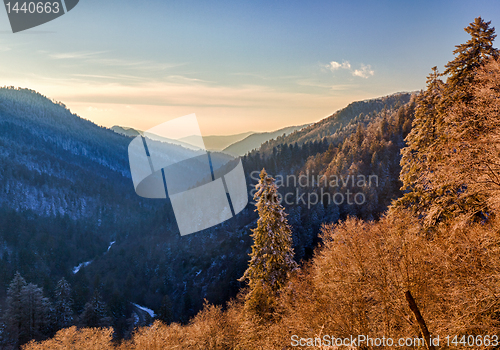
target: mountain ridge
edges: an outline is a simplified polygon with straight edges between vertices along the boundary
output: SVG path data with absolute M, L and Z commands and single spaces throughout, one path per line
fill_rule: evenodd
M 278 137 L 263 144 L 258 151 L 268 155 L 272 153 L 273 148 L 281 144 L 286 144 L 291 145 L 296 143 L 299 145 L 309 142 L 320 140 L 325 137 L 329 137 L 353 120 L 362 118 L 364 114 L 372 113 L 377 113 L 381 111 L 385 108 L 392 108 L 409 102 L 412 95 L 417 92 L 399 92 L 377 98 L 351 102 L 347 106 L 336 111 L 329 116 L 324 118 L 319 121 L 283 137 Z
M 286 135 L 310 125 L 310 123 L 298 126 L 290 126 L 268 132 L 258 132 L 250 131 L 242 133 L 230 135 L 214 135 L 202 136 L 205 148 L 210 151 L 221 151 L 236 156 L 241 156 L 251 151 L 260 147 L 263 143 L 279 136 Z M 153 139 L 182 146 L 186 148 L 191 148 L 200 149 L 196 146 L 190 146 L 198 144 L 199 136 L 192 135 L 176 139 L 169 139 L 158 136 Z M 130 137 L 135 137 L 139 135 L 144 135 L 145 131 L 130 127 L 116 125 L 110 128 L 115 132 Z
M 250 135 L 246 137 L 240 141 L 234 143 L 224 149 L 222 151 L 236 156 L 242 156 L 251 151 L 257 149 L 264 143 L 283 135 L 287 135 L 310 125 L 311 124 L 305 124 L 298 126 L 291 126 L 279 129 L 275 131 L 269 132 L 255 133 Z

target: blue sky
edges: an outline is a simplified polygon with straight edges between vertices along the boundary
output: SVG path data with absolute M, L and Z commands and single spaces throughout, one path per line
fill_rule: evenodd
M 500 3 L 496 1 L 266 1 L 114 1 L 80 0 L 79 5 L 66 15 L 44 25 L 12 35 L 5 11 L 0 11 L 0 85 L 28 87 L 64 103 L 74 112 L 101 125 L 109 127 L 116 124 L 146 129 L 167 120 L 192 113 L 197 114 L 203 134 L 229 134 L 252 130 L 263 131 L 317 121 L 353 101 L 424 88 L 426 76 L 435 64 L 441 69 L 452 57 L 454 46 L 467 40 L 468 36 L 462 29 L 479 16 L 500 27 Z

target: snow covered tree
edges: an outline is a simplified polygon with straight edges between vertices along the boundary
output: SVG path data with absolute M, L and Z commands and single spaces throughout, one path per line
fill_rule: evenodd
M 447 88 L 446 98 L 452 103 L 459 101 L 469 101 L 471 97 L 470 85 L 475 82 L 476 71 L 486 60 L 492 57 L 494 58 L 498 56 L 498 50 L 493 47 L 493 41 L 496 37 L 494 27 L 490 27 L 491 22 L 486 22 L 480 17 L 478 17 L 464 29 L 471 37 L 466 43 L 457 46 L 453 53 L 457 56 L 453 60 L 446 64 L 444 74 L 449 76 L 446 86 Z
M 472 213 L 480 212 L 485 213 L 498 212 L 500 208 L 499 202 L 500 178 L 500 59 L 491 58 L 476 71 L 476 81 L 470 90 L 471 100 L 466 102 L 457 103 L 447 116 L 448 124 L 453 125 L 448 134 L 448 143 L 441 149 L 447 160 L 446 165 L 439 167 L 433 175 L 437 182 L 449 181 L 457 186 L 461 185 L 467 190 L 460 193 L 461 201 L 466 200 L 469 204 L 475 204 Z M 476 199 L 473 203 L 471 199 Z
M 262 316 L 268 314 L 273 311 L 275 297 L 280 289 L 286 285 L 289 275 L 297 266 L 293 258 L 294 254 L 292 246 L 292 232 L 286 218 L 287 215 L 278 200 L 277 187 L 272 177 L 267 175 L 264 168 L 260 175 L 260 180 L 256 187 L 257 191 L 254 196 L 259 217 L 256 228 L 252 230 L 252 236 L 254 241 L 249 266 L 239 281 L 248 280 L 250 291 L 246 298 L 246 309 Z
M 474 95 L 475 87 L 478 83 L 478 72 L 482 66 L 492 58 L 498 57 L 498 50 L 493 48 L 494 28 L 479 17 L 464 30 L 472 37 L 464 44 L 458 45 L 454 53 L 456 57 L 446 65 L 444 75 L 448 77 L 444 84 L 439 78 L 440 75 L 435 67 L 428 80 L 427 89 L 419 97 L 412 130 L 406 139 L 407 147 L 402 150 L 401 170 L 402 189 L 408 191 L 401 199 L 396 202 L 396 207 L 400 206 L 412 208 L 423 220 L 426 227 L 432 227 L 438 223 L 463 214 L 473 217 L 481 216 L 485 209 L 485 198 L 481 193 L 471 191 L 468 183 L 461 181 L 456 171 L 457 167 L 452 166 L 462 153 L 464 136 L 477 139 L 482 133 L 475 118 L 466 113 L 457 113 L 457 108 L 464 112 L 474 105 Z
M 58 283 L 55 290 L 55 306 L 54 304 L 55 312 L 55 323 L 56 329 L 66 328 L 72 325 L 73 321 L 73 312 L 72 308 L 73 302 L 71 296 L 71 287 L 64 277 Z
M 445 123 L 444 114 L 441 109 L 442 108 L 441 101 L 443 97 L 444 84 L 441 79 L 437 67 L 433 67 L 432 72 L 427 79 L 427 89 L 418 96 L 416 103 L 415 116 L 411 130 L 405 140 L 407 144 L 401 151 L 401 168 L 400 179 L 403 184 L 402 190 L 408 191 L 396 202 L 398 206 L 411 206 L 416 213 L 421 214 L 421 211 L 426 209 L 432 200 L 439 196 L 435 193 L 428 192 L 429 184 L 429 179 L 427 175 L 432 171 L 431 164 L 437 161 L 439 155 L 432 151 L 433 145 L 444 135 Z

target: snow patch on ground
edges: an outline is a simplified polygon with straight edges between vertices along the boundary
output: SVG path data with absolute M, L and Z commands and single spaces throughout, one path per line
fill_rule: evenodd
M 112 241 L 111 243 L 110 241 L 110 244 L 107 250 L 108 252 L 112 246 L 116 241 Z
M 155 316 L 155 315 L 154 311 L 150 309 L 143 306 L 137 305 L 139 304 L 132 303 L 134 306 L 141 310 L 147 312 L 153 319 Z
M 79 264 L 79 265 L 74 267 L 73 270 L 73 274 L 75 274 L 79 272 L 82 267 L 85 267 L 89 265 L 92 261 L 93 260 L 85 262 Z
M 93 260 L 85 262 L 79 264 L 79 265 L 74 267 L 72 271 L 73 271 L 73 274 L 75 274 L 79 272 L 81 268 L 88 266 Z M 108 252 L 116 241 L 111 241 L 109 245 L 106 252 Z

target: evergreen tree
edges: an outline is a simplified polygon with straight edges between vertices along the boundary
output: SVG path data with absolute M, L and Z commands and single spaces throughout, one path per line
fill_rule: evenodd
M 32 339 L 39 340 L 47 336 L 50 332 L 50 321 L 51 306 L 49 300 L 43 296 L 43 290 L 34 284 L 27 284 L 23 277 L 17 272 L 9 287 L 6 303 L 6 311 L 3 317 L 8 340 L 16 347 L 25 343 Z
M 49 335 L 51 323 L 51 305 L 48 298 L 44 297 L 42 289 L 34 284 L 30 283 L 22 288 L 21 295 L 23 326 L 22 325 L 23 332 L 19 342 L 24 343 L 32 339 L 39 340 Z
M 7 337 L 15 346 L 19 345 L 20 337 L 23 337 L 23 324 L 25 321 L 23 318 L 23 310 L 21 297 L 23 288 L 28 284 L 26 282 L 19 272 L 16 272 L 14 279 L 10 283 L 7 293 L 6 306 L 5 314 L 3 316 L 3 321 L 8 334 Z
M 257 228 L 253 229 L 252 237 L 254 241 L 249 266 L 239 281 L 248 280 L 250 291 L 246 298 L 246 309 L 263 316 L 273 311 L 275 297 L 281 288 L 286 285 L 289 275 L 297 266 L 293 259 L 292 236 L 291 229 L 287 221 L 284 209 L 278 201 L 277 188 L 273 178 L 267 175 L 264 168 L 260 175 L 260 180 L 256 187 L 257 191 L 254 198 L 259 216 L 257 223 Z
M 432 152 L 432 147 L 444 133 L 445 126 L 444 115 L 440 109 L 443 96 L 444 84 L 441 79 L 437 67 L 433 67 L 432 72 L 427 79 L 427 89 L 420 94 L 417 98 L 415 112 L 415 117 L 412 124 L 412 129 L 405 139 L 407 146 L 401 150 L 401 170 L 400 179 L 403 184 L 401 189 L 407 192 L 396 202 L 398 206 L 412 206 L 413 210 L 420 214 L 438 194 L 428 192 L 429 180 L 426 176 L 429 172 L 430 165 L 431 161 L 435 161 L 437 155 Z
M 111 321 L 110 317 L 108 317 L 107 307 L 100 295 L 98 291 L 95 291 L 93 296 L 91 300 L 85 304 L 84 310 L 80 316 L 80 322 L 82 326 L 87 327 L 105 327 L 110 325 Z
M 482 195 L 468 191 L 467 183 L 458 181 L 450 167 L 460 148 L 461 140 L 455 135 L 471 133 L 476 136 L 478 131 L 474 129 L 472 119 L 466 118 L 460 121 L 449 117 L 455 114 L 456 106 L 469 106 L 473 101 L 473 93 L 477 78 L 478 69 L 491 58 L 498 56 L 498 50 L 491 45 L 496 36 L 489 22 L 485 22 L 479 17 L 465 29 L 472 37 L 464 44 L 458 45 L 454 53 L 456 57 L 446 65 L 445 75 L 449 76 L 445 84 L 438 78 L 439 74 L 435 67 L 427 82 L 427 89 L 419 98 L 412 130 L 406 139 L 407 147 L 402 150 L 401 170 L 402 189 L 408 191 L 401 199 L 396 202 L 396 206 L 412 207 L 423 219 L 426 226 L 431 227 L 437 223 L 460 214 L 467 214 L 473 216 L 484 210 L 484 199 Z
M 173 321 L 172 304 L 172 303 L 169 296 L 165 295 L 162 300 L 162 301 L 158 314 L 157 318 L 167 324 L 169 324 Z
M 472 213 L 491 213 L 500 209 L 498 197 L 500 186 L 500 149 L 499 145 L 500 135 L 500 90 L 499 86 L 500 76 L 500 59 L 491 58 L 477 70 L 475 82 L 470 91 L 472 97 L 470 101 L 457 103 L 447 116 L 447 123 L 453 126 L 448 132 L 448 142 L 442 149 L 442 153 L 446 156 L 447 164 L 437 169 L 433 175 L 438 183 L 446 181 L 466 189 L 460 193 L 461 200 L 473 208 Z
M 57 329 L 66 328 L 72 325 L 73 321 L 73 312 L 72 308 L 73 304 L 73 301 L 71 297 L 71 287 L 64 277 L 58 283 L 55 290 L 55 303 L 54 307 L 55 315 L 55 325 Z
M 493 47 L 493 41 L 496 37 L 494 27 L 490 27 L 491 22 L 485 22 L 481 17 L 477 17 L 469 26 L 464 29 L 471 37 L 465 44 L 457 45 L 453 53 L 457 56 L 445 66 L 444 74 L 449 76 L 446 83 L 446 99 L 451 103 L 459 101 L 470 100 L 471 96 L 470 85 L 475 81 L 476 71 L 489 57 L 498 57 L 498 50 Z

